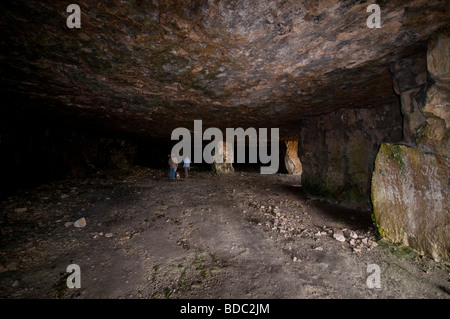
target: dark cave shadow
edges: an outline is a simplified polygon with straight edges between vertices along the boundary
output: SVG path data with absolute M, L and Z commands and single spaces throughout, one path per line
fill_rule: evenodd
M 343 225 L 347 228 L 354 230 L 356 229 L 369 231 L 374 229 L 370 210 L 351 208 L 339 203 L 335 203 L 322 199 L 312 197 L 305 192 L 301 185 L 295 184 L 277 184 L 285 193 L 289 193 L 299 200 L 305 203 L 323 218 L 324 222 L 328 222 L 332 225 L 325 225 L 328 226 L 335 226 L 340 227 Z M 316 225 L 319 226 L 326 226 L 324 225 Z
M 442 285 L 438 285 L 437 287 L 442 291 L 448 294 L 449 296 L 450 294 L 450 289 L 449 289 L 446 287 Z

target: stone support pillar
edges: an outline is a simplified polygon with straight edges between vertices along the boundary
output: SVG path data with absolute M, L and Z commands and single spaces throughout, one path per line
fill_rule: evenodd
M 402 109 L 404 117 L 404 141 L 409 145 L 383 143 L 376 158 L 371 187 L 374 220 L 381 236 L 389 241 L 410 246 L 421 253 L 450 263 L 450 214 L 448 204 L 450 200 L 449 191 L 450 143 L 450 33 L 441 33 L 430 41 L 426 57 L 426 63 L 416 63 L 418 60 L 400 60 L 393 68 L 394 86 L 401 97 Z M 425 82 L 423 74 L 428 74 L 430 80 Z
M 290 174 L 297 175 L 301 175 L 302 173 L 302 165 L 298 156 L 298 141 L 285 141 L 286 151 L 286 152 L 284 160 L 286 169 L 289 175 Z
M 218 152 L 214 157 L 214 161 L 212 165 L 212 169 L 214 173 L 221 174 L 234 173 L 234 169 L 232 164 L 234 156 L 232 144 L 225 141 L 219 141 L 217 148 Z

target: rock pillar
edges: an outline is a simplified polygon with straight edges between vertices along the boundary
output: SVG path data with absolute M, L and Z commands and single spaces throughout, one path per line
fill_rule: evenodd
M 284 159 L 286 169 L 289 175 L 290 174 L 297 175 L 301 175 L 302 173 L 302 165 L 298 156 L 298 141 L 285 141 L 286 149 L 286 153 Z
M 393 67 L 394 89 L 400 94 L 404 119 L 404 140 L 408 145 L 382 143 L 376 159 L 371 191 L 374 216 L 375 222 L 381 236 L 394 243 L 402 243 L 438 260 L 450 261 L 450 217 L 449 204 L 450 175 L 449 171 L 450 163 L 450 102 L 450 33 L 446 32 L 435 37 L 429 44 L 425 61 L 410 58 L 397 62 Z
M 213 172 L 218 174 L 222 174 L 233 173 L 234 171 L 233 165 L 232 165 L 234 157 L 233 147 L 231 143 L 224 141 L 219 141 L 217 148 L 217 152 L 214 157 L 214 161 L 212 167 Z

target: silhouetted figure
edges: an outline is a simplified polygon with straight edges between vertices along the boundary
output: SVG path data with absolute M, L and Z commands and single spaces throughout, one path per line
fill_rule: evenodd
M 175 176 L 178 165 L 178 161 L 175 155 L 176 154 L 171 154 L 173 155 L 169 155 L 169 159 L 168 163 L 170 168 L 169 171 L 169 179 L 175 179 Z

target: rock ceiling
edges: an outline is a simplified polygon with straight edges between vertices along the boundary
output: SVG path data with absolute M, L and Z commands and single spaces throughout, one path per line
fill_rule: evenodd
M 279 127 L 283 133 L 297 132 L 302 119 L 343 108 L 366 108 L 398 102 L 393 90 L 388 64 L 402 57 L 425 50 L 427 41 L 434 32 L 450 24 L 450 7 L 447 0 L 377 1 L 381 9 L 381 28 L 369 28 L 366 22 L 371 13 L 366 11 L 370 1 L 223 1 L 213 0 L 95 1 L 81 0 L 76 2 L 81 8 L 81 28 L 67 28 L 67 3 L 60 1 L 3 1 L 1 22 L 2 35 L 1 74 L 3 100 L 10 101 L 5 108 L 21 104 L 84 120 L 88 123 L 144 136 L 167 137 L 175 127 L 193 127 L 193 119 L 202 119 L 204 127 Z

